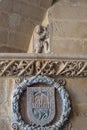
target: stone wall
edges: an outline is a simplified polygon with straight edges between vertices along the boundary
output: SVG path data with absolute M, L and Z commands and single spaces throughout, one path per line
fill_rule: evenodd
M 49 10 L 48 14 L 50 26 L 51 28 L 51 43 L 52 53 L 53 53 L 57 54 L 61 56 L 70 55 L 74 56 L 75 55 L 86 55 L 87 53 L 87 1 L 85 0 L 58 0 Z
M 66 79 L 66 88 L 70 96 L 70 98 L 72 105 L 72 110 L 70 120 L 64 127 L 63 130 L 86 130 L 87 128 L 87 84 L 86 86 L 87 82 L 87 78 L 82 79 L 80 78 L 75 78 L 77 79 L 73 78 L 75 79 L 69 78 L 71 79 Z M 14 80 L 12 79 L 2 79 L 1 77 L 0 82 L 0 130 L 11 130 L 11 98 L 12 92 L 14 85 Z
M 13 79 L 1 78 L 0 79 L 0 130 L 11 130 L 11 99 L 12 91 L 14 84 L 14 80 Z
M 56 56 L 77 56 L 77 57 L 81 56 L 85 56 L 86 59 L 87 51 L 87 1 L 85 0 L 57 0 L 51 8 L 49 8 L 48 14 L 49 18 L 51 39 L 51 53 L 56 54 Z M 41 23 L 42 20 L 49 5 L 49 1 L 48 4 L 43 1 L 38 0 L 37 2 L 34 0 L 0 0 L 0 51 L 5 52 L 26 52 L 28 48 L 30 37 L 31 39 L 32 32 L 36 24 Z M 71 101 L 72 105 L 72 110 L 70 120 L 64 127 L 63 129 L 66 130 L 86 130 L 87 128 L 87 78 L 77 78 L 73 77 L 75 78 L 66 78 L 66 88 L 70 96 Z M 14 79 L 8 78 L 0 78 L 0 130 L 11 130 L 11 97 L 12 91 L 14 87 Z M 28 55 L 27 58 L 28 60 Z M 84 72 L 84 67 L 83 70 Z
M 27 51 L 31 37 L 34 28 L 37 24 L 41 24 L 42 21 L 48 8 L 51 4 L 52 0 L 47 0 L 49 1 L 43 0 L 0 0 L 0 52 L 27 52 Z

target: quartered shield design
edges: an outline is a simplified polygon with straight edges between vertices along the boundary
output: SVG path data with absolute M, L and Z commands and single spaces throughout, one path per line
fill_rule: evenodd
M 34 123 L 38 125 L 43 126 L 49 123 L 54 119 L 55 115 L 55 88 L 51 87 L 28 87 L 27 90 L 27 112 L 29 120 Z

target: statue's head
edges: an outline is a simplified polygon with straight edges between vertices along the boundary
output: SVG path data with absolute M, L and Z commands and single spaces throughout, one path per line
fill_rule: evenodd
M 41 26 L 39 25 L 38 24 L 35 28 L 35 32 L 39 34 L 41 33 Z

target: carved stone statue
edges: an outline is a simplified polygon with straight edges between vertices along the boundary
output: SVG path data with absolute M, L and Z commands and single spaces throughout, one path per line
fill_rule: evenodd
M 34 52 L 37 53 L 48 53 L 49 51 L 49 31 L 48 30 L 49 26 L 46 27 L 39 25 L 38 24 L 35 28 L 34 33 Z

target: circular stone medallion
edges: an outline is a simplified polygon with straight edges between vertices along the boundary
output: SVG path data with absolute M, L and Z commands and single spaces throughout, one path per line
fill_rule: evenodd
M 23 82 L 19 84 L 18 88 L 16 88 L 13 94 L 12 101 L 12 122 L 17 124 L 18 127 L 19 125 L 20 130 L 59 130 L 59 128 L 63 126 L 65 122 L 68 118 L 71 110 L 69 96 L 65 89 L 64 90 L 64 86 L 63 86 L 58 83 L 54 81 L 54 79 L 44 76 L 35 76 L 33 77 L 28 79 L 24 79 Z M 26 91 L 26 112 L 25 112 L 30 123 L 26 123 L 26 122 L 23 118 L 20 111 L 20 107 L 19 103 L 22 96 L 25 91 Z M 21 110 L 23 108 L 22 106 Z

